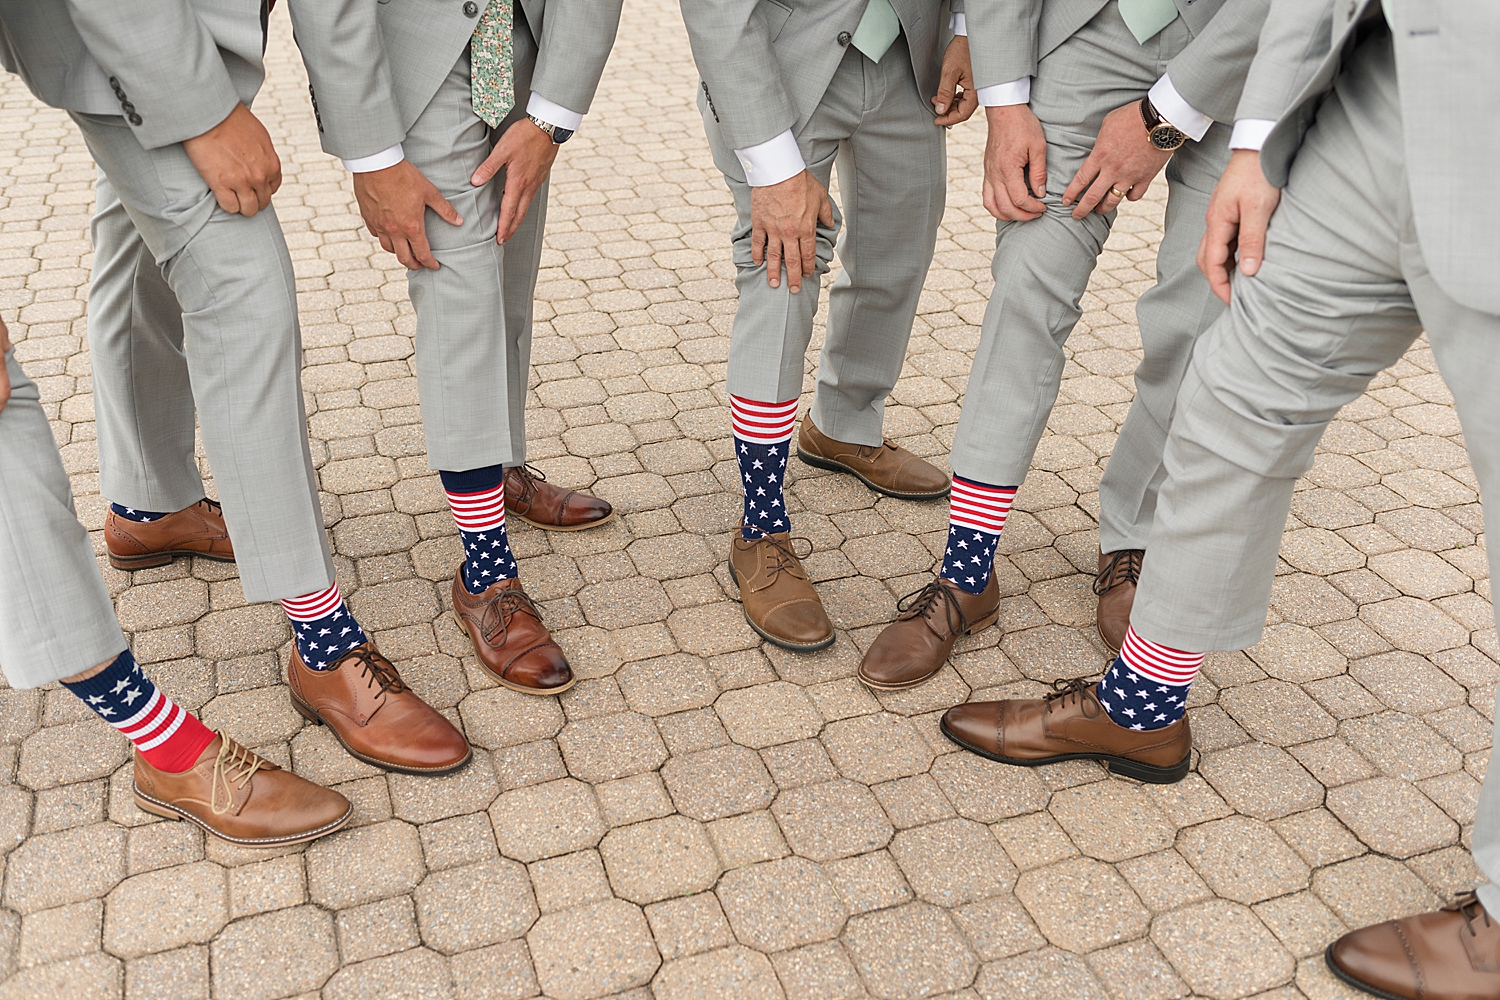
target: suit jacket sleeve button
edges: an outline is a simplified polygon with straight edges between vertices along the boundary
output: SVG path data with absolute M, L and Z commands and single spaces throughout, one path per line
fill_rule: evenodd
M 478 15 L 479 9 L 476 3 L 471 0 L 466 0 L 463 6 L 463 11 L 465 15 L 472 18 Z
M 142 117 L 137 113 L 131 113 L 128 117 L 129 122 L 134 126 L 138 126 L 142 125 L 143 121 Z
M 852 37 L 851 33 L 847 31 L 843 31 L 838 34 L 837 41 L 840 46 L 846 46 L 850 44 Z

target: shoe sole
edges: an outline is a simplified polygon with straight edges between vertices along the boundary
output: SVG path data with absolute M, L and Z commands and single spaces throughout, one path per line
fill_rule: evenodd
M 235 563 L 235 558 L 210 555 L 190 550 L 184 550 L 161 553 L 153 553 L 140 556 L 118 556 L 111 552 L 107 556 L 112 567 L 126 571 L 131 571 L 157 567 L 169 564 L 179 557 L 194 557 L 220 563 Z
M 1166 767 L 1147 764 L 1114 755 L 1094 753 L 1082 753 L 1060 754 L 1038 759 L 1009 758 L 968 744 L 949 731 L 946 722 L 942 721 L 939 728 L 945 737 L 960 747 L 987 759 L 1015 766 L 1033 767 L 1075 760 L 1093 760 L 1102 762 L 1113 773 L 1147 783 L 1158 784 L 1171 784 L 1181 781 L 1190 770 L 1191 752 L 1178 764 Z
M 515 684 L 494 673 L 480 660 L 479 665 L 487 674 L 509 690 L 528 695 L 537 696 L 547 696 L 559 694 L 572 688 L 577 682 L 576 676 L 565 684 L 554 688 L 546 689 L 529 688 Z M 459 627 L 470 640 L 472 646 L 476 648 L 477 656 L 477 645 L 465 621 L 455 610 L 453 616 Z
M 1342 970 L 1334 961 L 1332 955 L 1333 944 L 1329 944 L 1324 953 L 1325 963 L 1334 976 L 1344 983 L 1361 991 L 1384 1000 L 1406 1000 L 1406 999 L 1390 992 L 1384 991 L 1361 982 Z
M 339 819 L 316 829 L 284 837 L 268 838 L 238 838 L 217 831 L 199 817 L 149 796 L 133 785 L 134 798 L 138 808 L 145 812 L 168 820 L 185 820 L 196 825 L 209 834 L 223 841 L 237 846 L 253 848 L 275 848 L 308 842 L 335 832 L 345 826 L 353 816 L 353 807 L 351 803 Z
M 508 511 L 508 515 L 534 527 L 548 531 L 574 532 L 590 529 L 607 523 L 614 519 L 617 512 L 611 509 L 610 514 L 600 519 L 583 524 L 570 526 L 559 525 L 536 521 L 518 513 Z
M 916 680 L 895 684 L 873 681 L 864 675 L 861 668 L 856 675 L 858 680 L 867 687 L 879 691 L 895 691 L 906 690 L 917 687 L 931 679 L 950 661 L 951 657 L 945 659 L 943 664 L 932 672 Z M 998 608 L 995 613 L 972 625 L 964 634 L 966 636 L 976 634 L 996 623 L 998 619 Z
M 306 704 L 294 693 L 289 691 L 292 705 L 297 712 L 310 722 L 325 726 L 350 756 L 383 770 L 401 773 L 428 776 L 439 776 L 453 773 L 464 768 L 472 761 L 473 755 L 472 745 L 463 759 L 453 764 L 430 768 L 399 765 L 366 755 L 350 747 L 335 727 L 326 723 L 316 711 Z
M 757 625 L 743 609 L 743 601 L 741 598 L 742 612 L 748 625 L 765 640 L 779 647 L 793 651 L 804 652 L 817 651 L 831 646 L 836 641 L 836 631 L 832 632 L 826 639 L 810 644 L 801 644 L 772 635 Z M 740 582 L 731 560 L 726 564 L 731 578 L 735 584 L 736 588 L 740 588 Z
M 797 453 L 799 458 L 808 465 L 826 470 L 846 473 L 854 476 L 872 490 L 878 493 L 895 498 L 914 500 L 923 500 L 940 499 L 949 495 L 950 488 L 946 487 L 939 492 L 909 492 L 893 490 L 875 483 L 854 468 L 832 460 L 813 455 L 799 447 Z

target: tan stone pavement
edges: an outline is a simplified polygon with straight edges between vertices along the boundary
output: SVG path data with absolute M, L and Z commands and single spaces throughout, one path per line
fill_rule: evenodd
M 878 499 L 857 483 L 793 463 L 789 499 L 840 638 L 828 652 L 797 656 L 761 644 L 744 624 L 721 558 L 738 506 L 723 383 L 733 305 L 729 199 L 702 140 L 690 53 L 672 0 L 632 0 L 594 112 L 558 161 L 538 305 L 529 412 L 531 460 L 557 482 L 594 489 L 625 515 L 599 531 L 552 535 L 512 525 L 524 577 L 584 680 L 559 700 L 514 696 L 487 681 L 443 606 L 460 547 L 422 450 L 404 270 L 363 231 L 343 170 L 320 150 L 285 15 L 274 17 L 270 81 L 256 106 L 282 151 L 287 180 L 276 200 L 300 278 L 310 428 L 341 583 L 359 614 L 416 687 L 460 723 L 479 749 L 469 770 L 443 780 L 387 775 L 354 761 L 291 710 L 278 675 L 291 639 L 277 608 L 244 605 L 233 568 L 198 561 L 129 575 L 104 569 L 138 653 L 172 696 L 273 759 L 341 790 L 357 804 L 356 827 L 302 849 L 237 851 L 132 807 L 125 742 L 64 691 L 0 691 L 0 998 L 461 998 L 909 998 L 1332 998 L 1346 995 L 1323 970 L 1321 948 L 1346 927 L 1428 907 L 1479 878 L 1464 848 L 1489 750 L 1498 649 L 1478 504 L 1450 399 L 1422 343 L 1339 417 L 1293 503 L 1266 641 L 1246 654 L 1211 656 L 1193 695 L 1197 767 L 1181 785 L 1145 788 L 1081 763 L 1022 772 L 957 752 L 936 731 L 939 711 L 965 698 L 1036 692 L 1052 677 L 1091 674 L 1105 665 L 1091 626 L 1098 476 L 1128 404 L 1139 346 L 1132 301 L 1151 282 L 1164 190 L 1124 209 L 1087 297 L 1058 406 L 1001 544 L 1002 623 L 969 641 L 937 680 L 915 691 L 874 697 L 852 678 L 858 657 L 899 596 L 922 582 L 943 539 L 945 506 Z M 102 524 L 85 330 L 93 167 L 75 129 L 9 77 L 0 82 L 0 309 L 48 406 L 86 525 Z M 973 122 L 950 133 L 950 205 L 887 432 L 944 462 L 988 290 L 993 228 L 977 196 L 983 127 Z

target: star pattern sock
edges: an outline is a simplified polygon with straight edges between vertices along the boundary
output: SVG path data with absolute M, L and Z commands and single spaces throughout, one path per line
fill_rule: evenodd
M 1018 487 L 997 487 L 953 475 L 950 496 L 949 535 L 939 576 L 968 593 L 978 595 L 984 591 L 991 577 L 996 546 Z
M 509 543 L 505 525 L 504 466 L 497 465 L 466 472 L 444 472 L 440 474 L 455 522 L 458 526 L 466 559 L 461 569 L 464 585 L 470 594 L 480 594 L 500 580 L 514 578 L 518 575 L 518 569 Z
M 789 449 L 798 405 L 798 399 L 774 403 L 760 402 L 731 395 L 731 414 L 734 444 L 744 489 L 743 538 L 757 538 L 762 533 L 777 533 L 790 531 L 790 519 L 785 507 L 783 489 Z
M 1117 724 L 1133 730 L 1149 730 L 1161 728 L 1176 722 L 1185 714 L 1188 691 L 1204 659 L 1204 654 L 1181 651 L 1144 640 L 1131 627 L 1127 632 L 1120 653 L 1097 686 L 1097 696 L 1106 713 Z
M 140 510 L 123 506 L 117 503 L 110 503 L 110 510 L 118 516 L 133 521 L 147 523 L 166 517 L 170 512 L 156 512 Z
M 127 737 L 152 767 L 177 774 L 190 768 L 216 736 L 200 720 L 177 705 L 156 687 L 127 649 L 103 671 L 83 681 L 62 683 L 89 707 Z
M 368 640 L 365 633 L 345 603 L 336 580 L 327 590 L 280 602 L 293 627 L 298 652 L 307 668 L 315 670 L 328 670 L 343 656 Z

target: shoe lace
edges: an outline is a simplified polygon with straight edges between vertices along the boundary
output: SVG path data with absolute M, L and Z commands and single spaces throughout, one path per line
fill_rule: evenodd
M 1102 596 L 1114 587 L 1127 583 L 1133 584 L 1138 583 L 1143 563 L 1143 550 L 1127 550 L 1113 552 L 1104 568 L 1099 571 L 1093 584 L 1093 592 L 1098 596 Z
M 1476 891 L 1470 890 L 1461 894 L 1455 901 L 1455 907 L 1464 918 L 1466 928 L 1471 937 L 1477 937 L 1477 931 L 1473 925 L 1476 918 L 1482 918 L 1486 927 L 1492 926 L 1489 914 L 1478 898 Z
M 813 550 L 813 543 L 809 538 L 797 536 L 779 540 L 757 526 L 746 523 L 742 526 L 756 532 L 762 540 L 768 543 L 766 555 L 769 571 L 773 582 L 778 578 L 781 572 L 787 571 L 797 575 L 800 571 L 800 560 L 809 557 Z M 799 551 L 799 543 L 805 546 L 805 551 Z
M 1095 719 L 1104 711 L 1092 689 L 1097 680 L 1088 678 L 1058 679 L 1051 681 L 1052 692 L 1044 696 L 1047 714 L 1053 711 L 1054 707 L 1061 708 L 1066 707 L 1070 698 L 1076 700 L 1085 718 Z
M 517 467 L 512 467 L 509 471 L 513 472 L 520 480 L 522 485 L 520 493 L 515 499 L 523 501 L 529 500 L 536 491 L 536 482 L 546 482 L 546 476 L 541 470 L 527 464 Z
M 211 779 L 211 808 L 215 815 L 222 815 L 232 807 L 235 788 L 243 789 L 250 781 L 253 776 L 265 763 L 257 754 L 233 741 L 220 731 L 221 744 L 215 762 Z M 222 787 L 225 803 L 220 807 L 220 791 Z
M 930 619 L 935 609 L 942 607 L 950 635 L 966 635 L 969 628 L 968 620 L 952 588 L 943 584 L 939 579 L 934 579 L 921 588 L 905 595 L 897 602 L 898 615 L 903 619 L 911 619 L 919 616 Z
M 498 596 L 487 608 L 481 628 L 486 640 L 493 645 L 503 645 L 508 635 L 508 628 L 515 615 L 523 611 L 532 615 L 540 622 L 543 614 L 531 598 L 521 589 L 504 589 L 499 592 Z
M 218 514 L 222 514 L 222 504 L 215 500 L 205 497 L 199 503 L 207 505 L 211 513 Z
M 361 665 L 361 677 L 369 676 L 371 686 L 379 685 L 380 693 L 390 693 L 397 694 L 403 692 L 407 687 L 391 663 L 381 655 L 369 649 L 361 648 L 348 653 L 346 658 L 355 660 Z

